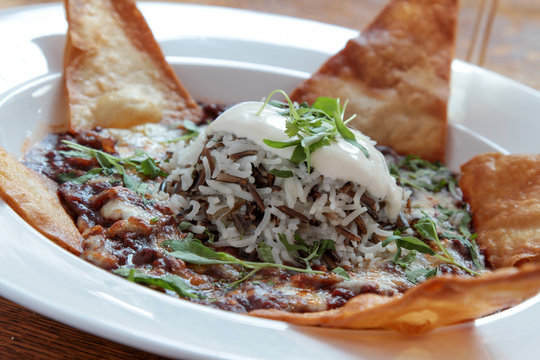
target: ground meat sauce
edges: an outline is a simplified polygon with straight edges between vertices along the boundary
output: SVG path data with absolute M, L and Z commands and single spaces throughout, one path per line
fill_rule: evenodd
M 164 243 L 171 239 L 195 238 L 212 248 L 212 238 L 220 235 L 211 226 L 203 233 L 194 234 L 187 232 L 181 214 L 175 214 L 161 202 L 154 199 L 139 187 L 127 186 L 120 173 L 103 171 L 83 181 L 81 177 L 102 165 L 103 159 L 78 156 L 64 141 L 75 143 L 116 156 L 118 143 L 107 129 L 92 130 L 49 135 L 26 154 L 25 165 L 57 182 L 59 196 L 67 212 L 71 215 L 84 238 L 82 258 L 106 270 L 115 271 L 122 268 L 139 269 L 152 278 L 177 276 L 185 280 L 193 292 L 185 294 L 169 287 L 141 281 L 161 291 L 199 303 L 226 310 L 243 313 L 256 309 L 280 309 L 293 312 L 309 312 L 336 308 L 342 306 L 355 295 L 366 293 L 390 295 L 400 294 L 429 276 L 446 273 L 468 274 L 461 268 L 417 251 L 415 260 L 417 268 L 410 268 L 404 259 L 389 259 L 372 267 L 359 269 L 345 268 L 342 273 L 333 270 L 331 255 L 325 265 L 314 265 L 313 269 L 324 274 L 302 273 L 270 267 L 263 268 L 240 282 L 248 271 L 238 264 L 195 265 L 170 256 Z M 402 213 L 398 222 L 390 230 L 410 227 L 426 214 L 434 218 L 443 218 L 437 228 L 443 244 L 457 262 L 468 268 L 479 270 L 483 263 L 483 254 L 471 251 L 470 240 L 464 241 L 461 234 L 450 240 L 444 233 L 455 232 L 458 227 L 469 223 L 451 218 L 457 215 L 464 216 L 459 190 L 449 184 L 456 185 L 449 174 L 435 174 L 442 178 L 421 179 L 426 173 L 417 174 L 420 163 L 398 156 L 389 149 L 381 148 L 397 181 L 411 192 L 408 206 Z M 245 254 L 235 248 L 221 248 L 214 250 L 228 253 L 241 260 L 258 261 L 253 254 Z M 165 176 L 147 177 L 139 175 L 132 175 L 142 184 L 157 187 L 163 182 Z M 223 106 L 204 105 L 207 120 L 213 119 L 223 111 Z M 434 191 L 433 187 L 422 185 L 422 181 L 441 188 Z M 159 156 L 166 161 L 167 152 L 160 151 Z M 429 274 L 425 269 L 436 269 L 436 273 Z M 437 251 L 436 245 L 429 241 L 428 245 Z

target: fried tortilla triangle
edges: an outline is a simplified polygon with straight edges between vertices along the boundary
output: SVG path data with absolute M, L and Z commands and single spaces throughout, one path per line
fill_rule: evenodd
M 66 14 L 69 25 L 64 56 L 64 78 L 68 104 L 69 125 L 72 130 L 90 129 L 98 126 L 124 128 L 144 123 L 155 122 L 173 123 L 179 120 L 189 119 L 197 123 L 200 119 L 201 110 L 180 82 L 167 62 L 148 25 L 132 0 L 65 0 Z
M 473 215 L 473 222 L 478 235 L 477 242 L 480 248 L 484 250 L 487 261 L 496 268 L 510 266 L 515 266 L 530 262 L 540 262 L 540 154 L 515 154 L 505 155 L 498 153 L 489 153 L 476 156 L 461 166 L 462 176 L 460 180 L 460 186 L 463 192 L 465 200 L 470 204 Z
M 33 227 L 52 241 L 78 256 L 82 250 L 82 237 L 72 220 L 62 206 L 54 188 L 48 188 L 48 179 L 30 170 L 0 147 L 0 197 L 18 214 Z
M 449 91 L 450 68 L 454 50 L 457 9 L 457 0 L 393 0 L 358 37 L 349 41 L 343 49 L 332 57 L 315 73 L 295 90 L 291 96 L 294 101 L 312 103 L 320 96 L 338 97 L 344 102 L 348 99 L 347 114 L 358 114 L 348 125 L 360 130 L 382 145 L 389 146 L 401 154 L 420 156 L 431 161 L 444 160 L 447 128 L 447 102 Z

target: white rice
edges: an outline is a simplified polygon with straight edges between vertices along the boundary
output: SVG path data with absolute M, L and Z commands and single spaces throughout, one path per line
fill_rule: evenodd
M 184 219 L 193 223 L 192 229 L 202 232 L 202 224 L 212 223 L 217 229 L 218 234 L 214 245 L 236 247 L 248 253 L 256 252 L 259 241 L 269 245 L 275 263 L 299 263 L 278 238 L 280 234 L 285 235 L 289 243 L 294 244 L 294 234 L 299 235 L 308 245 L 325 238 L 335 241 L 335 264 L 342 266 L 364 266 L 392 257 L 396 246 L 382 247 L 380 239 L 392 235 L 370 216 L 366 203 L 362 201 L 362 195 L 371 196 L 361 184 L 354 184 L 348 193 L 339 191 L 347 182 L 324 177 L 316 171 L 308 173 L 305 163 L 296 165 L 263 149 L 247 139 L 238 139 L 227 133 L 216 133 L 209 139 L 202 135 L 188 147 L 180 147 L 175 151 L 167 166 L 170 174 L 166 182 L 176 185 L 168 188 L 169 193 L 174 192 L 167 201 L 172 210 L 183 215 Z M 228 216 L 214 216 L 228 212 L 236 206 L 235 211 L 241 214 L 246 212 L 246 204 L 256 202 L 246 185 L 217 180 L 220 174 L 226 174 L 242 179 L 253 186 L 264 204 L 265 209 L 253 224 L 249 224 L 242 234 Z M 273 185 L 279 189 L 268 187 L 255 187 L 254 168 L 286 170 L 293 172 L 293 176 L 288 178 L 276 177 Z M 280 210 L 280 206 L 287 206 L 311 220 L 309 224 Z M 193 173 L 204 170 L 204 182 L 196 189 L 191 189 L 194 183 Z M 357 236 L 357 240 L 352 240 L 336 231 L 336 226 L 341 226 Z M 379 199 L 372 199 L 375 211 L 381 219 L 385 220 L 384 209 L 380 208 Z M 229 156 L 246 151 L 257 152 L 233 161 Z M 365 225 L 366 233 L 362 234 L 355 221 L 359 217 Z M 201 154 L 205 146 L 209 150 L 210 158 Z M 238 202 L 243 200 L 247 203 L 238 208 Z M 317 189 L 317 196 L 313 196 L 312 189 Z

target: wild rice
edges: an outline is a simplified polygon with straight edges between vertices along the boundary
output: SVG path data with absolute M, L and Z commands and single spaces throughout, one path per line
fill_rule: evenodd
M 382 199 L 376 199 L 360 184 L 324 177 L 315 170 L 308 173 L 305 163 L 296 165 L 260 147 L 247 139 L 236 137 L 228 133 L 216 133 L 209 137 L 202 135 L 188 147 L 179 148 L 168 163 L 169 176 L 166 182 L 166 192 L 170 194 L 169 207 L 194 224 L 193 228 L 201 232 L 201 225 L 211 223 L 219 230 L 213 245 L 236 247 L 247 253 L 255 252 L 260 241 L 269 246 L 276 263 L 293 263 L 297 261 L 280 240 L 279 236 L 285 236 L 289 243 L 293 245 L 295 233 L 310 245 L 323 239 L 332 239 L 336 246 L 332 262 L 338 265 L 361 266 L 390 257 L 395 249 L 391 246 L 383 248 L 379 239 L 391 235 L 376 220 L 386 220 Z M 293 176 L 285 178 L 268 174 L 273 169 L 291 171 Z

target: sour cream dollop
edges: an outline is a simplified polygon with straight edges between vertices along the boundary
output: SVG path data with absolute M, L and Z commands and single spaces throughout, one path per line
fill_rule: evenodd
M 369 152 L 369 158 L 358 148 L 339 137 L 331 145 L 320 148 L 311 154 L 311 166 L 326 177 L 353 182 L 365 186 L 370 195 L 379 199 L 386 203 L 385 211 L 390 221 L 394 221 L 399 214 L 404 196 L 404 190 L 397 185 L 395 180 L 390 174 L 383 154 L 375 148 L 375 142 L 359 131 L 352 129 L 357 141 Z M 279 149 L 268 146 L 264 143 L 264 139 L 283 142 L 291 140 L 285 132 L 287 118 L 281 115 L 282 109 L 267 104 L 259 115 L 258 113 L 263 106 L 263 102 L 242 102 L 228 109 L 209 125 L 206 130 L 207 135 L 224 131 L 233 134 L 237 137 L 247 138 L 267 151 L 271 152 L 285 159 L 289 159 L 293 153 L 294 147 Z

